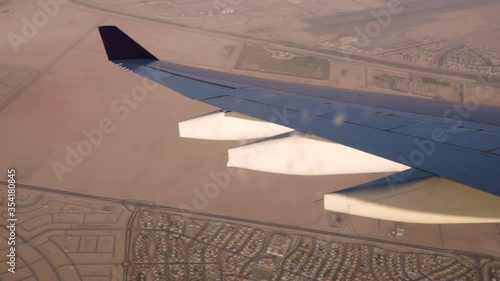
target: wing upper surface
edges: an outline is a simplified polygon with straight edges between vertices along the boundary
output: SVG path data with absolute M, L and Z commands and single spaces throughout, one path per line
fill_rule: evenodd
M 258 87 L 245 85 L 242 81 L 225 81 L 222 73 L 202 70 L 158 61 L 130 60 L 113 61 L 121 66 L 189 97 L 226 110 L 238 112 L 255 118 L 289 127 L 299 131 L 327 139 L 339 143 L 471 186 L 496 195 L 500 195 L 500 154 L 500 126 L 464 121 L 460 122 L 460 126 L 454 121 L 432 116 L 385 109 L 349 103 L 326 100 Z M 207 73 L 217 73 L 220 77 L 207 76 Z

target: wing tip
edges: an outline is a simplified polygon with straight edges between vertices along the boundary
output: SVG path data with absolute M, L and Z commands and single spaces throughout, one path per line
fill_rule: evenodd
M 117 60 L 138 59 L 150 60 L 157 61 L 158 59 L 126 34 L 116 26 L 110 25 L 104 25 L 98 27 L 99 32 L 109 61 Z

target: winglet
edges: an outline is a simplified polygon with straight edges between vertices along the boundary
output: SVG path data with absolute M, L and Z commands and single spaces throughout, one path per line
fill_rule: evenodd
M 116 60 L 137 59 L 154 60 L 158 60 L 157 58 L 141 46 L 117 27 L 115 26 L 99 26 L 99 30 L 107 55 L 108 59 L 111 61 Z

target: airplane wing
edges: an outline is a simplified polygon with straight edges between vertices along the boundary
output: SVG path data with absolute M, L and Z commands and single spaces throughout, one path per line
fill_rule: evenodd
M 325 165 L 312 172 L 318 174 L 355 173 L 359 166 L 365 167 L 357 172 L 396 172 L 387 178 L 382 186 L 390 186 L 392 191 L 402 183 L 418 181 L 436 187 L 435 183 L 430 184 L 429 179 L 442 179 L 463 187 L 471 187 L 465 193 L 477 194 L 479 199 L 498 206 L 500 193 L 500 126 L 374 107 L 308 96 L 306 91 L 303 95 L 267 88 L 267 80 L 197 68 L 160 61 L 115 26 L 100 26 L 99 30 L 109 60 L 121 67 L 158 83 L 188 97 L 221 108 L 221 112 L 201 117 L 205 125 L 212 118 L 224 118 L 235 121 L 232 130 L 242 130 L 238 124 L 248 125 L 249 130 L 260 124 L 277 124 L 276 134 L 265 135 L 264 140 L 275 146 L 279 154 L 281 139 L 290 137 L 290 131 L 300 134 L 300 141 L 293 142 L 307 149 L 317 147 L 324 156 Z M 467 220 L 453 220 L 457 215 L 440 209 L 443 202 L 435 201 L 434 207 L 416 207 L 411 212 L 423 213 L 436 212 L 446 213 L 446 217 L 437 219 L 436 223 L 457 222 L 500 221 L 500 207 L 491 206 L 479 213 L 470 216 L 460 211 L 460 217 L 468 216 Z M 363 215 L 363 211 L 354 212 L 351 203 L 339 203 L 339 200 L 352 200 L 359 190 L 358 186 L 346 195 L 345 191 L 325 195 L 325 204 L 336 205 L 327 209 Z M 373 205 L 401 209 L 405 206 L 395 206 L 380 199 L 385 194 L 362 201 Z M 183 124 L 184 135 L 196 134 L 192 130 L 206 130 L 206 126 L 190 123 Z M 259 170 L 288 173 L 278 165 L 274 167 L 266 167 Z M 344 155 L 344 159 L 336 157 L 335 161 L 342 164 L 342 168 L 330 164 L 329 160 L 337 155 Z M 308 174 L 307 167 L 300 167 L 289 174 Z M 455 193 L 452 183 L 444 198 Z M 260 165 L 249 165 L 245 168 L 259 169 Z M 388 218 L 387 208 L 384 215 L 378 215 L 378 218 Z M 262 165 L 269 163 L 269 159 L 263 158 Z M 358 159 L 356 163 L 348 163 L 351 158 Z M 347 209 L 339 209 L 342 204 L 347 204 Z M 421 222 L 422 218 L 415 218 L 412 222 Z M 283 157 L 287 157 L 287 151 L 283 151 Z M 405 219 L 397 215 L 394 219 Z M 312 154 L 317 152 L 306 150 Z M 421 190 L 422 186 L 414 188 Z

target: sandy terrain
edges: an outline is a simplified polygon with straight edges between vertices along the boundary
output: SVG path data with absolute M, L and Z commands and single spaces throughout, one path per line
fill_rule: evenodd
M 0 64 L 11 65 L 39 71 L 39 78 L 28 88 L 20 92 L 17 98 L 0 112 L 0 127 L 2 134 L 0 141 L 0 172 L 12 167 L 18 168 L 18 181 L 28 184 L 116 198 L 141 200 L 172 207 L 184 207 L 206 212 L 352 234 L 383 239 L 393 239 L 386 235 L 393 229 L 394 223 L 353 217 L 349 228 L 333 229 L 328 226 L 328 218 L 320 200 L 326 193 L 374 179 L 382 175 L 370 175 L 323 177 L 291 177 L 248 171 L 229 177 L 229 183 L 214 198 L 200 199 L 198 195 L 207 184 L 215 181 L 212 175 L 226 171 L 227 149 L 239 145 L 235 142 L 213 142 L 179 139 L 177 127 L 178 122 L 216 109 L 190 100 L 161 87 L 148 92 L 147 97 L 122 120 L 110 106 L 142 82 L 141 78 L 118 68 L 107 61 L 95 26 L 107 24 L 118 25 L 153 53 L 171 61 L 213 68 L 225 68 L 227 59 L 220 51 L 227 46 L 238 46 L 242 42 L 199 32 L 191 32 L 158 23 L 100 12 L 72 4 L 60 5 L 61 11 L 28 42 L 19 46 L 17 54 L 7 40 L 0 41 Z M 407 235 L 397 240 L 414 244 L 489 254 L 500 256 L 499 225 L 467 225 L 445 226 L 406 225 Z M 63 163 L 70 149 L 74 149 L 85 137 L 82 131 L 97 129 L 103 119 L 109 120 L 114 129 L 75 167 L 58 179 L 53 167 L 55 162 Z M 15 1 L 0 6 L 0 8 L 12 10 L 12 14 L 0 14 L 0 36 L 5 39 L 9 32 L 21 30 L 23 16 L 29 18 L 41 9 L 31 1 Z M 350 78 L 337 84 L 344 86 L 366 84 L 363 79 Z M 363 73 L 363 68 L 344 66 L 348 72 Z M 342 74 L 335 70 L 332 74 L 339 81 Z

